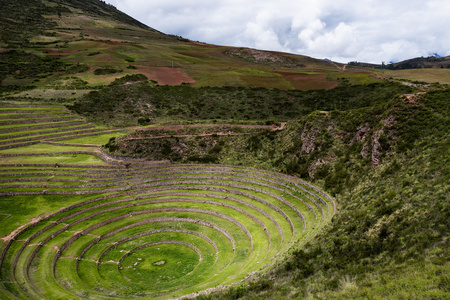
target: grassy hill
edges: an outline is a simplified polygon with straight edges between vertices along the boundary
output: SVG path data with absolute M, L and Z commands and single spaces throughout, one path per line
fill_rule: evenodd
M 218 295 L 206 296 L 201 299 L 277 299 L 282 298 L 317 299 L 447 299 L 449 295 L 448 237 L 450 212 L 449 207 L 449 146 L 450 138 L 448 133 L 450 89 L 419 95 L 398 96 L 381 105 L 342 112 L 314 113 L 296 122 L 289 123 L 286 129 L 275 134 L 263 134 L 237 142 L 233 141 L 224 145 L 218 161 L 222 163 L 241 163 L 285 172 L 309 179 L 336 197 L 338 212 L 329 225 L 319 237 L 294 253 L 282 266 L 255 281 L 241 285 Z
M 2 91 L 7 92 L 23 89 L 32 86 L 47 91 L 46 98 L 52 98 L 48 90 L 63 89 L 74 89 L 72 82 L 86 82 L 90 88 L 111 83 L 115 79 L 128 74 L 142 74 L 162 85 L 178 85 L 184 83 L 197 87 L 202 86 L 230 86 L 309 90 L 314 89 L 327 89 L 335 87 L 343 80 L 353 83 L 369 83 L 379 80 L 378 74 L 373 70 L 343 65 L 299 55 L 250 49 L 211 45 L 187 40 L 183 38 L 164 34 L 142 24 L 103 2 L 95 0 L 83 1 L 44 1 L 38 0 L 18 2 L 4 0 L 0 17 L 0 41 L 1 51 L 0 62 L 3 71 L 0 76 Z M 435 82 L 434 78 L 425 71 L 417 70 L 424 82 Z M 444 78 L 442 83 L 450 83 Z
M 0 287 L 0 299 L 166 299 L 189 295 L 204 299 L 448 299 L 450 294 L 449 259 L 449 137 L 450 70 L 445 68 L 381 69 L 355 64 L 345 65 L 293 54 L 205 44 L 162 33 L 137 21 L 102 1 L 35 0 L 21 1 L 2 0 L 0 14 Z

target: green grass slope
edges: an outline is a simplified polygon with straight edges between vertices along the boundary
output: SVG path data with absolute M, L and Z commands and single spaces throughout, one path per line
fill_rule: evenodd
M 369 81 L 374 79 L 370 70 L 361 70 L 344 72 L 342 65 L 336 64 L 299 55 L 242 48 L 210 45 L 191 41 L 175 36 L 167 35 L 142 24 L 102 1 L 95 0 L 83 1 L 21 1 L 3 0 L 0 18 L 0 43 L 2 56 L 0 60 L 3 69 L 12 71 L 0 75 L 5 92 L 15 91 L 11 87 L 32 85 L 44 89 L 67 77 L 75 77 L 94 86 L 108 84 L 118 77 L 128 74 L 142 74 L 161 84 L 179 85 L 183 83 L 187 83 L 197 86 L 235 86 L 309 90 L 314 89 L 332 88 L 338 85 L 337 78 L 343 76 Z M 22 56 L 36 58 L 24 64 L 25 58 L 19 59 L 12 57 L 18 53 L 9 51 L 20 49 Z
M 156 139 L 145 133 L 137 133 L 110 141 L 105 147 L 112 153 L 152 159 L 168 159 L 176 161 L 197 161 L 250 166 L 297 175 L 318 184 L 337 198 L 340 210 L 323 234 L 286 260 L 283 266 L 250 284 L 246 283 L 221 294 L 212 294 L 204 298 L 277 298 L 281 297 L 372 298 L 426 298 L 445 299 L 448 295 L 448 271 L 449 169 L 449 108 L 450 90 L 443 88 L 425 92 L 400 84 L 385 83 L 362 86 L 348 86 L 327 91 L 302 93 L 301 108 L 306 111 L 310 94 L 318 96 L 311 103 L 316 111 L 296 114 L 297 119 L 289 121 L 283 130 L 231 136 L 198 136 L 185 137 L 164 133 Z M 210 108 L 211 115 L 221 110 L 220 104 Z M 270 107 L 277 111 L 283 102 L 278 101 Z M 179 99 L 188 98 L 190 94 L 177 93 Z M 353 98 L 352 92 L 362 97 L 360 102 Z M 184 114 L 178 103 L 178 116 Z M 230 99 L 243 99 L 244 104 L 248 100 L 241 96 Z M 172 101 L 165 101 L 163 105 L 172 105 Z M 265 91 L 269 96 L 276 91 Z M 391 282 L 395 277 L 400 283 Z M 179 87 L 188 91 L 191 87 Z M 226 88 L 231 94 L 235 90 Z
M 227 86 L 309 90 L 328 89 L 338 86 L 342 81 L 361 84 L 380 81 L 380 76 L 402 78 L 397 75 L 398 71 L 382 70 L 344 65 L 293 54 L 244 48 L 211 45 L 192 41 L 176 36 L 166 35 L 139 22 L 100 0 L 78 1 L 35 0 L 29 1 L 3 0 L 0 15 L 0 66 L 5 72 L 0 73 L 0 92 L 8 94 L 37 87 L 40 91 L 52 88 L 65 89 L 69 86 L 73 89 L 107 85 L 117 78 L 125 75 L 142 74 L 162 85 L 174 85 L 189 84 L 197 87 L 206 86 Z M 440 71 L 441 78 L 436 81 L 436 74 L 425 69 L 416 69 L 414 76 L 406 76 L 411 80 L 418 80 L 430 83 L 438 81 L 448 84 L 448 69 L 434 70 Z
M 449 242 L 448 238 L 450 213 L 449 206 L 449 143 L 450 89 L 418 94 L 399 96 L 384 104 L 345 112 L 315 113 L 298 122 L 288 124 L 287 129 L 271 136 L 259 135 L 259 147 L 251 148 L 254 138 L 234 144 L 235 151 L 223 151 L 222 162 L 236 162 L 271 168 L 309 178 L 336 196 L 339 211 L 330 224 L 318 238 L 293 254 L 283 266 L 250 284 L 246 284 L 222 293 L 199 297 L 203 299 L 277 299 L 284 297 L 318 299 L 448 299 L 450 291 L 449 270 Z

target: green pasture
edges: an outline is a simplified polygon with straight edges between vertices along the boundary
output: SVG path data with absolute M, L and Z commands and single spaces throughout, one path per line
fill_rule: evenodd
M 102 145 L 106 144 L 111 138 L 116 137 L 122 136 L 128 134 L 132 132 L 131 130 L 126 130 L 124 131 L 116 132 L 112 133 L 100 134 L 89 136 L 77 138 L 69 139 L 65 139 L 61 141 L 62 143 L 75 144 L 92 144 L 101 146 Z
M 383 70 L 379 72 L 386 77 L 391 77 L 398 80 L 405 79 L 412 81 L 431 83 L 450 84 L 450 70 L 448 69 L 427 68 L 425 69 L 417 69 L 395 70 Z
M 49 121 L 52 122 L 51 119 L 57 118 L 58 119 L 64 119 L 59 121 L 60 122 L 65 121 L 65 119 L 69 120 L 73 119 L 73 120 L 78 119 L 80 118 L 73 115 L 67 114 L 68 115 L 53 116 L 49 114 L 49 115 L 44 116 L 39 118 L 40 121 L 41 119 L 43 124 Z M 0 122 L 15 122 L 26 121 L 32 119 L 36 119 L 31 116 L 24 116 L 23 118 L 13 119 L 4 119 L 0 120 Z M 41 122 L 38 122 L 34 123 L 29 123 L 32 124 L 37 124 L 41 123 Z
M 85 147 L 71 146 L 62 146 L 50 144 L 41 143 L 37 143 L 37 144 L 26 146 L 16 148 L 6 149 L 0 150 L 0 154 L 42 154 L 59 152 L 82 151 L 87 151 L 90 149 Z M 4 159 L 6 157 L 1 157 L 0 159 Z
M 93 155 L 85 154 L 58 154 L 56 155 L 49 155 L 27 156 L 3 157 L 0 156 L 0 163 L 5 164 L 57 164 L 73 164 L 84 165 L 88 164 L 93 165 L 107 165 L 104 161 L 97 157 Z
M 9 100 L 7 101 L 1 101 L 0 104 L 0 111 L 2 112 L 15 111 L 34 111 L 38 112 L 44 110 L 49 110 L 57 112 L 59 111 L 63 112 L 67 112 L 67 109 L 59 104 L 52 104 L 54 105 L 46 104 L 44 105 L 36 104 L 26 101 L 13 101 Z
M 4 113 L 1 113 L 0 116 L 4 120 L 9 118 L 10 119 L 19 119 L 36 118 L 36 115 L 39 115 L 39 111 L 34 111 L 14 112 L 10 112 L 4 111 Z M 63 111 L 53 110 L 51 111 L 47 110 L 42 113 L 41 114 L 41 118 L 43 113 L 47 116 L 56 117 L 59 115 L 63 114 L 67 115 L 68 113 L 67 111 Z
M 1 125 L 1 129 L 8 129 L 23 128 L 25 132 L 26 131 L 38 126 L 52 126 L 54 125 L 58 127 L 73 126 L 77 126 L 84 125 L 88 124 L 88 123 L 81 121 L 74 121 L 68 120 L 70 121 L 47 122 L 38 123 L 30 124 L 23 124 L 5 125 Z M 76 125 L 68 125 L 66 124 L 76 123 Z
M 61 133 L 70 133 L 71 130 L 87 130 L 91 128 L 89 127 L 85 128 L 84 129 L 85 125 L 74 125 L 72 126 L 65 126 L 49 128 L 37 129 L 34 130 L 31 128 L 23 126 L 23 128 L 26 130 L 22 131 L 17 131 L 13 132 L 3 133 L 0 134 L 0 138 L 4 139 L 9 137 L 12 136 L 24 134 L 29 134 L 28 137 L 33 135 L 43 133 L 41 134 L 52 133 L 56 134 Z M 57 130 L 65 130 L 63 131 L 53 132 Z M 20 138 L 26 138 L 24 137 L 26 136 L 22 137 Z M 3 126 L 0 128 L 4 128 Z

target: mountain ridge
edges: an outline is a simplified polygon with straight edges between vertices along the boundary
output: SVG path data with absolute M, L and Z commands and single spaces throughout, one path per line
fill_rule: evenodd
M 61 64 L 70 69 L 69 73 L 61 67 L 39 74 L 27 74 L 28 71 L 4 55 L 0 63 L 7 64 L 4 69 L 16 69 L 21 74 L 0 74 L 4 91 L 11 89 L 3 86 L 21 86 L 32 85 L 41 89 L 45 89 L 69 77 L 76 77 L 92 86 L 105 85 L 124 75 L 141 74 L 161 84 L 179 85 L 187 82 L 195 87 L 206 86 L 234 86 L 308 90 L 315 89 L 329 89 L 340 85 L 343 81 L 353 83 L 366 83 L 379 82 L 383 80 L 377 70 L 356 65 L 347 65 L 295 54 L 238 47 L 219 46 L 196 42 L 177 36 L 165 34 L 144 24 L 121 12 L 111 5 L 99 0 L 79 1 L 52 0 L 44 1 L 38 0 L 24 1 L 2 0 L 3 8 L 0 14 L 0 52 L 16 49 L 43 58 L 41 65 L 46 61 Z M 428 82 L 434 82 L 435 75 L 423 71 L 415 77 Z M 393 77 L 402 78 L 400 74 L 385 74 L 384 78 Z

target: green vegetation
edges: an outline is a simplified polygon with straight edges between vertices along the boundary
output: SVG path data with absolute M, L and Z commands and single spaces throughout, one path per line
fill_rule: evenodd
M 91 92 L 69 108 L 77 113 L 86 116 L 89 120 L 106 125 L 123 126 L 138 125 L 139 118 L 154 120 L 164 117 L 186 120 L 207 119 L 264 120 L 287 120 L 299 118 L 309 114 L 315 110 L 346 110 L 373 105 L 386 101 L 399 93 L 406 93 L 413 92 L 412 88 L 396 83 L 388 82 L 354 86 L 344 86 L 329 90 L 306 91 L 253 88 L 225 87 L 208 87 L 196 88 L 188 86 L 156 86 L 144 82 L 135 84 L 123 85 L 113 84 L 98 91 Z M 127 80 L 126 77 L 118 82 Z
M 138 295 L 151 299 L 178 296 L 222 284 L 229 284 L 241 279 L 255 271 L 262 271 L 274 265 L 276 257 L 294 244 L 303 243 L 312 238 L 334 212 L 334 204 L 330 197 L 310 190 L 310 186 L 296 179 L 262 171 L 220 166 L 155 164 L 151 162 L 105 168 L 62 164 L 52 165 L 2 167 L 1 171 L 6 179 L 0 187 L 2 194 L 2 213 L 16 220 L 17 206 L 16 197 L 21 204 L 27 193 L 42 194 L 38 198 L 45 204 L 42 208 L 29 206 L 30 215 L 42 214 L 40 218 L 17 232 L 13 239 L 6 240 L 1 262 L 1 277 L 17 284 L 5 284 L 6 289 L 20 297 L 90 297 L 106 300 L 113 292 L 118 299 Z M 75 194 L 95 194 L 82 200 Z M 51 280 L 42 281 L 43 275 L 51 276 Z M 48 214 L 50 202 L 54 213 Z M 67 200 L 62 201 L 60 194 L 64 194 Z
M 105 150 L 114 155 L 147 158 L 151 160 L 162 160 L 167 159 L 173 162 L 180 162 L 217 163 L 221 152 L 225 144 L 237 139 L 240 136 L 248 136 L 262 131 L 267 130 L 267 126 L 255 126 L 241 127 L 233 126 L 220 125 L 212 127 L 198 127 L 174 130 L 154 130 L 148 129 L 144 131 L 137 131 L 119 138 L 112 137 L 104 146 Z
M 56 26 L 56 23 L 50 21 L 44 17 L 44 14 L 53 14 L 58 13 L 53 8 L 45 5 L 40 0 L 32 0 L 30 1 L 21 1 L 17 2 L 7 1 L 2 1 L 2 9 L 0 13 L 0 18 L 2 21 L 0 27 L 0 38 L 2 42 L 8 45 L 8 47 L 18 47 L 28 43 L 30 38 Z
M 277 298 L 291 296 L 303 298 L 314 296 L 335 299 L 351 297 L 356 299 L 379 298 L 447 298 L 448 294 L 448 239 L 450 210 L 448 201 L 450 173 L 448 165 L 450 136 L 448 128 L 450 112 L 449 100 L 450 90 L 433 91 L 419 98 L 396 97 L 391 102 L 366 109 L 312 115 L 270 139 L 266 139 L 248 155 L 242 154 L 245 148 L 237 148 L 233 154 L 240 157 L 229 158 L 225 149 L 221 162 L 242 162 L 241 158 L 248 160 L 244 164 L 265 165 L 304 177 L 314 178 L 314 182 L 337 196 L 339 211 L 328 228 L 315 240 L 302 249 L 295 251 L 281 268 L 254 282 L 247 288 L 240 286 L 223 293 L 204 298 L 233 298 L 252 299 L 256 297 Z M 313 152 L 307 151 L 301 137 L 305 131 L 315 135 Z M 319 131 L 320 126 L 335 137 L 328 142 L 325 134 Z M 251 149 L 253 138 L 249 138 L 246 147 Z M 367 132 L 363 139 L 361 132 Z M 290 137 L 298 137 L 290 142 Z
M 450 71 L 443 65 L 447 59 L 400 62 L 399 68 L 418 63 L 433 64 L 439 68 L 394 70 L 366 68 L 357 63 L 346 66 L 303 56 L 205 44 L 158 32 L 142 24 L 101 0 L 4 0 L 0 12 L 0 266 L 0 299 L 167 299 L 207 290 L 199 299 L 449 299 L 449 161 Z
M 15 79 L 36 78 L 44 78 L 51 75 L 55 72 L 63 71 L 67 69 L 66 73 L 70 74 L 79 73 L 76 71 L 86 71 L 83 66 L 65 64 L 58 59 L 50 56 L 41 57 L 34 54 L 23 51 L 15 50 L 11 50 L 6 52 L 0 53 L 0 64 L 2 71 L 2 76 L 13 74 Z

